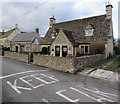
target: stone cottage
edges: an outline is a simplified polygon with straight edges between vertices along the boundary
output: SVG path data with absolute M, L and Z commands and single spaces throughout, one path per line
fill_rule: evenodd
M 49 45 L 51 46 L 50 55 L 52 56 L 56 56 L 65 57 L 68 55 L 75 56 L 79 53 L 80 54 L 91 54 L 91 50 L 96 47 L 98 52 L 101 47 L 100 46 L 101 43 L 103 48 L 104 46 L 104 52 L 106 57 L 110 56 L 108 55 L 113 55 L 113 46 L 114 48 L 113 41 L 113 35 L 112 16 L 112 10 L 113 6 L 111 4 L 107 4 L 109 5 L 106 5 L 106 14 L 102 15 L 96 16 L 80 19 L 56 23 L 56 20 L 54 16 L 50 18 L 50 26 L 44 38 L 44 40 L 47 40 L 48 44 Z M 96 54 L 95 52 L 92 53 Z M 98 44 L 100 45 L 97 45 Z
M 10 42 L 11 46 L 10 48 L 12 51 L 19 52 L 39 52 L 43 49 L 41 48 L 46 46 L 44 45 L 48 42 L 44 42 L 46 41 L 40 37 L 39 30 L 40 29 L 36 28 L 36 32 L 30 32 L 17 34 Z M 46 47 L 49 46 L 48 44 Z
M 21 33 L 18 28 L 18 24 L 15 24 L 15 28 L 12 29 L 5 32 L 4 29 L 1 33 L 0 31 L 0 45 L 4 47 L 10 47 L 10 40 L 11 40 L 19 33 Z

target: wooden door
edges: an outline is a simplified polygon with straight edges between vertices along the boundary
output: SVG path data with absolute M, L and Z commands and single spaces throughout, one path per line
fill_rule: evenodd
M 68 50 L 67 46 L 62 46 L 62 56 L 65 57 L 67 56 Z
M 55 56 L 60 56 L 60 46 L 55 46 Z

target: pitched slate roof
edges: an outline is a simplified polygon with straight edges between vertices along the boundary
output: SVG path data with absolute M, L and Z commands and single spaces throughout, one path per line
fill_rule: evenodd
M 99 15 L 101 16 L 97 16 L 86 18 L 80 19 L 69 21 L 58 23 L 54 24 L 53 26 L 49 28 L 45 36 L 45 39 L 46 37 L 48 41 L 52 43 L 53 40 L 51 38 L 51 33 L 53 29 L 58 29 L 62 28 L 64 30 L 72 31 L 72 35 L 76 43 L 85 43 L 99 41 L 106 41 L 109 33 L 110 29 L 111 20 L 107 20 L 106 17 L 106 15 Z M 94 29 L 93 36 L 85 36 L 85 28 L 88 26 L 92 26 Z
M 41 36 L 37 33 L 35 32 L 32 32 L 28 33 L 21 33 L 16 35 L 11 41 L 14 42 L 32 42 L 33 41 L 35 37 L 39 37 Z
M 46 42 L 43 38 L 39 37 L 35 37 L 35 38 L 32 42 L 31 44 L 34 45 L 44 45 L 46 44 Z M 37 40 L 37 44 L 35 43 L 35 39 L 38 39 Z
M 12 29 L 8 31 L 4 32 L 0 32 L 0 38 L 5 38 L 9 36 L 16 28 L 15 28 L 13 29 Z
M 66 30 L 62 30 L 68 39 L 72 44 L 74 46 L 78 46 L 78 45 L 75 41 L 73 37 L 73 33 L 70 31 Z

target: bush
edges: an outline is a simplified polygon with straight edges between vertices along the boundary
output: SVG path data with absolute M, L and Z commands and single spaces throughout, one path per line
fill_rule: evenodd
M 72 54 L 67 54 L 67 57 L 72 58 L 73 57 Z
M 78 57 L 86 55 L 87 54 L 85 54 L 78 52 L 77 51 L 76 57 Z
M 105 43 L 103 42 L 92 42 L 94 43 L 90 43 L 90 53 L 93 54 L 103 54 L 105 49 Z
M 118 54 L 116 55 L 120 54 L 120 48 L 117 46 L 114 47 L 115 54 Z
M 8 47 L 2 47 L 2 51 L 9 51 L 11 49 Z

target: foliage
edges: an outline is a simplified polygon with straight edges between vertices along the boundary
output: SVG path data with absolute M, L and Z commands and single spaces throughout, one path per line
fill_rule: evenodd
M 116 55 L 120 54 L 120 48 L 117 46 L 114 47 L 115 54 L 118 54 Z
M 103 54 L 105 49 L 105 43 L 103 42 L 92 42 L 94 43 L 90 43 L 90 53 L 93 54 Z
M 78 52 L 77 51 L 76 57 L 85 56 L 83 55 L 87 55 L 89 54 L 85 54 Z
M 119 58 L 116 60 L 111 64 L 104 69 L 106 70 L 112 70 L 110 71 L 117 69 L 120 65 L 120 58 Z
M 84 69 L 85 68 L 79 68 L 77 72 L 82 72 Z
M 94 68 L 99 66 L 115 58 L 117 56 L 115 55 L 113 56 L 108 58 L 104 60 L 98 62 L 89 66 L 90 68 Z
M 72 54 L 67 54 L 67 57 L 72 58 L 73 57 Z
M 2 47 L 2 51 L 9 51 L 11 49 L 8 47 Z

